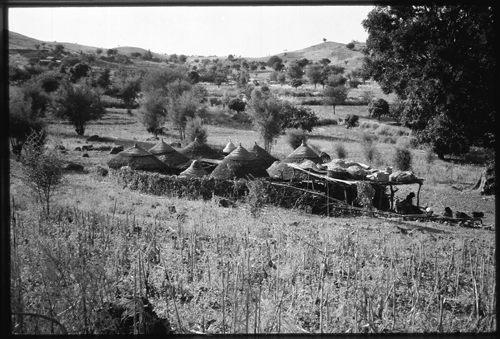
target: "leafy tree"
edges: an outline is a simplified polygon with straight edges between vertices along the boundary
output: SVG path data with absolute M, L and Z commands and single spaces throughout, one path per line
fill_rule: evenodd
M 324 67 L 327 74 L 342 74 L 345 72 L 345 68 L 341 66 L 335 65 L 328 65 Z
M 97 85 L 105 90 L 109 89 L 111 85 L 111 72 L 109 68 L 107 66 L 99 75 L 96 81 Z
M 180 64 L 181 62 L 182 64 L 186 62 L 187 60 L 187 56 L 183 54 L 181 54 L 178 59 Z
M 162 90 L 165 96 L 169 95 L 168 94 L 170 84 L 175 81 L 183 81 L 187 82 L 189 81 L 187 69 L 183 66 L 179 66 L 174 68 L 156 68 L 149 70 L 147 74 L 143 78 L 141 85 L 141 89 L 145 92 L 154 91 L 158 89 Z
M 381 117 L 389 114 L 389 105 L 387 101 L 382 98 L 375 98 L 368 104 L 368 109 L 370 116 L 377 118 L 378 118 L 379 122 Z
M 321 84 L 323 80 L 323 76 L 322 71 L 323 67 L 321 65 L 317 64 L 311 64 L 313 65 L 308 65 L 306 69 L 306 74 L 309 79 L 310 82 L 314 84 L 315 90 L 317 84 Z
M 402 122 L 413 130 L 419 142 L 431 144 L 434 151 L 441 159 L 446 154 L 461 154 L 466 152 L 471 145 L 493 147 L 490 137 L 495 134 L 496 60 L 495 47 L 495 21 L 492 7 L 463 5 L 440 6 L 435 4 L 416 6 L 376 6 L 362 23 L 369 34 L 366 44 L 364 66 L 374 80 L 378 82 L 385 94 L 395 93 L 404 105 L 401 115 Z
M 199 103 L 197 99 L 191 91 L 184 91 L 181 95 L 177 96 L 174 95 L 169 98 L 167 106 L 167 113 L 169 118 L 176 127 L 178 127 L 180 140 L 185 140 L 185 133 L 186 125 L 188 118 L 194 118 L 196 113 L 199 106 Z
M 273 64 L 272 67 L 274 70 L 279 72 L 280 71 L 284 68 L 284 64 L 280 62 L 277 62 Z
M 103 49 L 101 48 L 97 48 L 95 52 L 98 56 L 99 55 L 103 53 Z
M 116 55 L 118 54 L 118 50 L 116 49 L 108 49 L 107 51 L 107 55 L 110 56 Z
M 166 99 L 161 91 L 161 90 L 147 92 L 144 97 L 141 99 L 140 104 L 139 115 L 141 123 L 145 126 L 148 132 L 154 134 L 156 138 L 160 127 L 164 124 L 167 116 L 166 111 L 167 100 Z
M 288 67 L 288 76 L 292 79 L 301 79 L 304 73 L 301 66 L 296 62 L 291 62 Z
M 303 85 L 304 83 L 304 81 L 300 79 L 292 79 L 291 84 L 292 87 L 297 88 Z
M 200 117 L 197 117 L 193 118 L 189 118 L 187 119 L 186 128 L 186 139 L 189 141 L 193 141 L 197 138 L 200 142 L 206 143 L 207 141 L 208 135 L 207 128 L 203 125 L 203 121 Z
M 69 69 L 70 78 L 73 83 L 77 82 L 80 79 L 88 76 L 91 70 L 90 66 L 84 63 L 78 63 Z
M 326 66 L 331 63 L 331 60 L 327 58 L 323 58 L 318 62 L 324 66 Z
M 53 102 L 52 109 L 56 117 L 66 119 L 75 127 L 75 130 L 78 135 L 83 135 L 85 131 L 85 127 L 88 122 L 92 120 L 96 120 L 101 118 L 105 112 L 105 110 L 100 101 L 100 93 L 96 90 L 93 89 L 89 81 L 83 80 L 76 84 L 73 84 L 65 79 L 57 91 Z
M 57 56 L 61 55 L 65 48 L 64 47 L 62 44 L 56 44 L 53 49 L 53 53 Z
M 303 68 L 309 64 L 311 62 L 306 58 L 305 58 L 298 60 L 297 63 L 301 68 Z
M 347 79 L 340 74 L 331 74 L 326 80 L 325 82 L 327 86 L 334 87 L 346 85 Z
M 227 60 L 229 61 L 233 61 L 234 60 L 234 56 L 231 54 L 229 54 Z
M 194 70 L 193 70 L 188 73 L 188 77 L 193 85 L 199 82 L 200 81 L 200 77 L 199 73 Z M 195 67 L 197 66 L 192 66 Z
M 264 147 L 269 153 L 271 150 L 273 141 L 282 133 L 281 114 L 282 104 L 280 100 L 272 95 L 264 95 L 257 87 L 252 93 L 249 105 L 255 127 L 260 133 L 264 141 Z
M 353 50 L 355 46 L 356 45 L 352 42 L 351 42 L 347 44 L 346 47 L 351 50 Z
M 33 110 L 32 102 L 30 97 L 25 95 L 21 90 L 9 90 L 9 139 L 12 147 L 12 151 L 15 155 L 20 156 L 23 147 L 29 136 L 33 133 L 37 133 L 37 135 L 46 135 L 45 130 L 45 125 L 40 115 L 39 111 Z
M 269 78 L 270 81 L 278 81 L 277 77 L 278 77 L 279 72 L 275 71 L 274 71 L 270 73 Z
M 266 62 L 267 66 L 275 68 L 274 67 L 274 66 L 276 63 L 281 64 L 283 63 L 283 59 L 275 55 L 273 56 L 271 56 L 269 60 Z
M 141 79 L 140 75 L 119 76 L 115 78 L 113 85 L 116 90 L 116 96 L 122 100 L 125 105 L 128 114 L 131 114 L 131 110 L 134 105 L 135 104 L 141 89 Z
M 281 126 L 283 130 L 291 128 L 296 129 L 301 129 L 305 131 L 311 132 L 314 127 L 318 121 L 318 116 L 310 108 L 306 107 L 293 105 L 292 103 L 285 101 L 282 106 L 280 113 L 281 122 Z
M 325 97 L 324 103 L 327 105 L 331 105 L 333 108 L 333 112 L 335 115 L 335 107 L 344 103 L 347 98 L 348 92 L 347 88 L 345 86 L 341 85 L 335 87 L 327 86 L 323 92 L 323 96 Z
M 225 83 L 229 80 L 227 80 L 227 75 L 223 72 L 220 71 L 216 73 L 214 79 L 214 84 L 218 86 L 220 89 L 220 85 L 223 83 Z
M 236 99 L 232 99 L 228 104 L 228 108 L 237 112 L 238 113 L 242 112 L 244 111 L 246 107 L 246 103 L 242 100 L 238 98 L 234 98 Z

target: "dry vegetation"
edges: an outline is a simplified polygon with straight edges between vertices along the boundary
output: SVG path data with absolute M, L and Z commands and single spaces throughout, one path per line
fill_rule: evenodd
M 175 333 L 378 333 L 401 332 L 496 332 L 495 244 L 491 232 L 484 229 L 469 229 L 446 224 L 421 223 L 364 216 L 331 218 L 312 215 L 296 210 L 257 206 L 262 213 L 251 213 L 259 200 L 249 199 L 230 208 L 220 207 L 216 196 L 207 201 L 148 195 L 127 188 L 112 173 L 104 178 L 95 172 L 96 166 L 105 164 L 112 156 L 105 152 L 90 151 L 87 159 L 73 149 L 86 143 L 86 137 L 77 136 L 70 125 L 53 123 L 49 129 L 52 144 L 61 144 L 69 150 L 62 158 L 86 166 L 83 173 L 68 173 L 54 200 L 51 218 L 43 218 L 32 196 L 17 177 L 18 163 L 13 158 L 11 169 L 12 220 L 12 311 L 43 314 L 58 321 L 72 334 L 95 333 L 99 328 L 99 310 L 119 297 L 148 298 L 159 317 L 168 319 Z M 420 195 L 422 204 L 429 204 L 438 212 L 446 206 L 485 211 L 484 224 L 494 227 L 494 199 L 482 200 L 478 193 L 464 190 L 474 184 L 482 168 L 476 164 L 460 165 L 430 159 L 425 150 L 410 148 L 413 155 L 412 170 L 426 179 Z M 362 140 L 371 134 L 378 155 L 375 160 L 377 167 L 392 166 L 395 142 L 410 144 L 406 130 L 367 118 L 364 106 L 338 106 L 335 119 L 354 113 L 360 115 L 360 127 L 348 129 L 341 125 L 329 125 L 315 128 L 309 137 L 311 144 L 335 157 L 337 144 L 343 145 L 349 159 L 366 162 Z M 136 112 L 128 116 L 124 109 L 109 109 L 105 118 L 88 126 L 86 134 L 104 136 L 127 147 L 137 142 L 148 148 L 156 144 L 137 119 Z M 208 125 L 208 144 L 221 149 L 230 140 L 249 148 L 260 138 L 248 125 L 237 129 Z M 293 151 L 282 135 L 273 148 L 274 156 L 281 158 Z M 333 118 L 331 107 L 311 106 L 321 118 Z M 177 133 L 172 128 L 164 138 L 169 142 L 176 141 Z M 396 194 L 404 197 L 412 187 L 403 188 Z M 36 331 L 26 320 L 24 332 Z

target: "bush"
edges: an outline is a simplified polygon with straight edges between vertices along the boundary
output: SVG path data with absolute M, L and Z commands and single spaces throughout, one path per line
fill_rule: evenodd
M 303 105 L 320 106 L 322 106 L 324 103 L 322 99 L 306 99 L 308 100 L 304 100 L 300 103 Z
M 345 119 L 345 123 L 347 128 L 349 128 L 357 126 L 359 120 L 359 116 L 358 116 L 354 114 L 348 114 Z
M 335 146 L 335 151 L 339 159 L 343 159 L 347 158 L 348 154 L 348 153 L 345 147 L 342 143 L 337 143 Z
M 374 142 L 370 141 L 371 142 L 363 142 L 362 144 L 363 150 L 363 154 L 365 158 L 365 159 L 369 164 L 374 163 L 379 163 L 381 158 L 381 155 Z
M 396 145 L 396 147 L 400 148 L 405 149 L 413 148 L 414 144 L 414 141 L 409 137 L 403 137 L 405 136 L 397 138 Z
M 196 137 L 200 142 L 206 143 L 208 135 L 207 129 L 203 124 L 202 119 L 198 117 L 197 117 L 193 119 L 188 119 L 186 126 L 186 138 L 190 141 L 194 141 Z
M 397 169 L 401 170 L 402 171 L 407 171 L 411 169 L 412 165 L 412 154 L 410 150 L 406 148 L 402 148 L 396 147 L 393 162 Z
M 54 193 L 55 188 L 61 183 L 63 175 L 62 170 L 62 161 L 59 157 L 58 153 L 54 150 L 49 151 L 44 148 L 45 136 L 43 133 L 32 133 L 28 138 L 24 146 L 24 153 L 21 158 L 21 181 L 32 190 L 47 216 L 50 214 L 50 200 Z
M 361 135 L 361 142 L 364 143 L 372 143 L 374 141 L 378 140 L 378 137 L 375 135 L 370 133 L 362 132 Z
M 308 139 L 308 134 L 303 131 L 299 130 L 293 130 L 295 131 L 290 131 L 286 134 L 288 134 L 287 142 L 294 150 L 300 146 L 302 142 L 306 142 Z

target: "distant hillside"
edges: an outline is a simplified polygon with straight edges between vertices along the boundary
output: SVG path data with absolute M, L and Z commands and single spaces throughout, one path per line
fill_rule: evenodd
M 288 62 L 304 58 L 314 61 L 318 61 L 324 58 L 328 58 L 332 63 L 341 65 L 347 69 L 351 69 L 357 67 L 361 67 L 363 56 L 361 50 L 366 43 L 356 43 L 355 48 L 351 51 L 344 44 L 327 41 L 323 43 L 295 51 L 288 51 L 276 55 Z M 67 51 L 78 53 L 94 53 L 98 47 L 82 45 L 76 43 L 43 41 L 28 37 L 11 31 L 9 34 L 9 49 L 13 51 L 31 50 L 36 51 L 35 45 L 40 45 L 46 42 L 46 48 L 50 48 L 57 44 L 62 44 Z M 118 50 L 118 53 L 129 56 L 132 52 L 147 53 L 147 48 L 120 46 L 122 47 L 112 47 Z M 151 51 L 152 55 L 160 59 L 164 59 L 169 56 Z M 270 57 L 263 57 L 261 58 L 246 58 L 250 61 L 254 60 L 259 61 L 267 61 Z M 101 47 L 105 53 L 108 48 Z
M 324 58 L 328 58 L 333 64 L 338 64 L 349 69 L 357 67 L 361 67 L 364 55 L 361 51 L 365 44 L 366 43 L 356 43 L 353 50 L 348 49 L 345 44 L 327 41 L 323 43 L 299 50 L 295 51 L 288 51 L 281 53 L 275 54 L 285 61 L 290 62 L 294 60 L 299 60 L 305 58 L 314 62 L 318 61 Z M 266 61 L 271 57 L 265 57 L 261 58 L 256 58 L 251 60 Z

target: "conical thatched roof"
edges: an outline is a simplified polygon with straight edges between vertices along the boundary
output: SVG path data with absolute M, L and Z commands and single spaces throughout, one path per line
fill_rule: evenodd
M 250 151 L 250 152 L 254 158 L 254 161 L 258 162 L 260 164 L 258 165 L 259 169 L 254 176 L 258 177 L 267 177 L 268 175 L 267 168 L 269 168 L 274 162 L 278 160 L 269 154 L 267 151 L 262 148 L 256 143 L 255 143 L 253 147 Z
M 206 144 L 200 141 L 196 137 L 196 139 L 178 152 L 186 156 L 191 159 L 201 158 L 216 159 L 222 159 L 223 156 Z
M 306 143 L 302 142 L 302 144 L 283 160 L 286 163 L 301 163 L 305 160 L 310 160 L 318 164 L 322 163 L 322 160 L 316 152 L 309 147 Z
M 244 160 L 248 161 L 253 160 L 252 157 L 252 155 L 246 149 L 242 147 L 241 142 L 238 147 L 234 149 L 231 153 L 226 156 L 225 159 L 228 158 L 232 159 L 233 160 Z
M 255 161 L 255 159 L 251 153 L 249 152 L 240 144 L 237 148 L 224 158 L 224 159 L 213 171 L 210 176 L 216 178 L 228 179 L 239 178 L 244 178 L 249 175 L 256 176 L 261 171 L 259 162 Z
M 172 174 L 176 172 L 175 169 L 167 165 L 161 161 L 152 154 L 136 144 L 134 146 L 127 149 L 119 153 L 113 158 L 108 162 L 108 166 L 114 169 L 118 169 L 125 166 L 129 166 L 131 169 L 135 170 L 152 171 Z
M 187 163 L 190 159 L 186 156 L 180 153 L 162 140 L 148 151 L 156 156 L 160 160 L 166 164 L 172 167 L 178 167 L 183 165 Z
M 231 141 L 231 139 L 223 150 L 223 153 L 227 155 L 228 154 L 232 152 L 232 151 L 236 149 L 236 147 Z
M 191 177 L 189 178 L 196 177 L 202 177 L 208 174 L 197 160 L 194 160 L 189 167 L 184 171 L 179 174 L 179 177 Z

